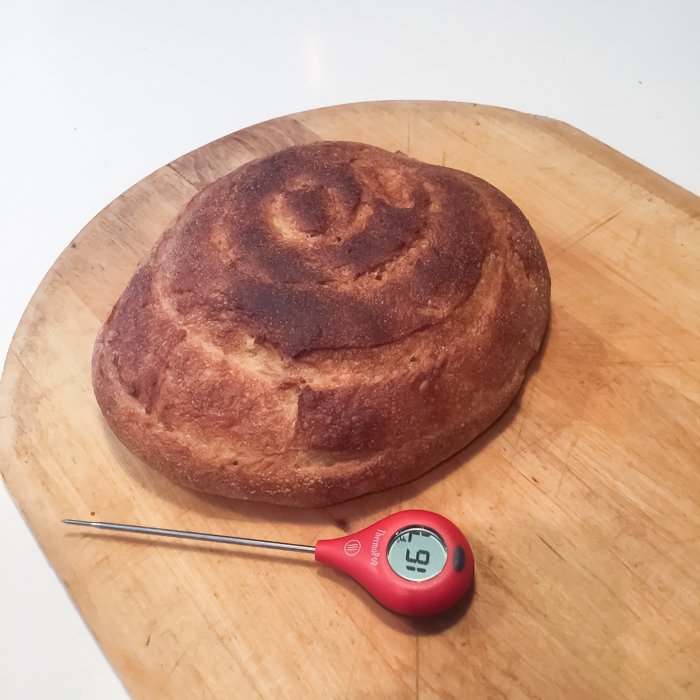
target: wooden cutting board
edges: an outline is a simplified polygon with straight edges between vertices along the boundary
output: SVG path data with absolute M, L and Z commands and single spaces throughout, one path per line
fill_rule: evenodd
M 137 698 L 230 698 L 699 697 L 700 561 L 700 409 L 699 199 L 568 125 L 543 118 L 472 104 L 432 102 L 382 102 L 334 107 L 281 118 L 237 132 L 164 166 L 113 201 L 76 237 L 43 280 L 20 324 L 9 353 L 0 391 L 0 463 L 6 483 L 40 544 L 130 693 Z M 301 510 L 228 501 L 178 488 L 131 456 L 106 430 L 90 389 L 92 339 L 140 260 L 178 210 L 202 187 L 252 158 L 318 139 L 358 140 L 477 174 L 504 190 L 526 213 L 544 246 L 553 279 L 551 329 L 517 403 L 476 442 L 426 476 L 405 486 L 325 509 Z M 308 557 L 116 536 L 59 526 L 62 517 L 91 518 L 308 543 L 358 529 L 390 512 L 407 507 L 434 509 L 455 520 L 471 538 L 477 565 L 476 589 L 471 603 L 433 620 L 410 620 L 387 612 L 347 578 L 311 563 Z

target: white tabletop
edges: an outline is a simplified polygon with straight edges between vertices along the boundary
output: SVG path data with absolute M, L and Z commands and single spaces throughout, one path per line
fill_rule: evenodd
M 88 220 L 126 188 L 170 160 L 220 136 L 268 118 L 328 104 L 387 99 L 448 99 L 499 105 L 567 121 L 690 190 L 700 192 L 700 90 L 698 86 L 700 6 L 696 1 L 560 2 L 364 2 L 194 2 L 123 0 L 117 3 L 8 0 L 0 13 L 0 244 L 0 360 L 4 357 L 22 312 L 47 269 Z M 122 698 L 127 695 L 39 550 L 5 490 L 0 487 L 0 524 L 3 536 L 3 572 L 0 581 L 0 692 L 4 698 Z

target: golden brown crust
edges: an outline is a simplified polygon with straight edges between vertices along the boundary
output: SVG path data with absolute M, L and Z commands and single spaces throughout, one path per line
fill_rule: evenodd
M 301 506 L 325 505 L 414 479 L 468 443 L 504 411 L 521 384 L 527 364 L 538 349 L 549 314 L 549 275 L 542 250 L 524 215 L 505 195 L 476 177 L 361 144 L 324 142 L 289 149 L 247 164 L 204 189 L 182 211 L 137 270 L 96 339 L 92 377 L 97 399 L 112 430 L 134 453 L 182 485 L 231 497 Z

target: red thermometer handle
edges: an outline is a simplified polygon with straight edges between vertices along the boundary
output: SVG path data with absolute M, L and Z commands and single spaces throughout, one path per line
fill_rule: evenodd
M 445 517 L 430 511 L 420 510 L 406 510 L 391 515 L 358 532 L 341 538 L 318 541 L 315 548 L 315 559 L 338 569 L 351 576 L 384 606 L 400 614 L 420 616 L 438 613 L 454 605 L 470 589 L 474 575 L 474 558 L 467 539 L 457 526 Z

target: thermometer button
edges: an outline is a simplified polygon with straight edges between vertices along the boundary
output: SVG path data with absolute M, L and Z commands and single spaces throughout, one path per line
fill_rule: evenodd
M 457 546 L 454 551 L 453 558 L 453 567 L 456 572 L 461 572 L 464 568 L 466 559 L 464 550 L 462 546 Z

